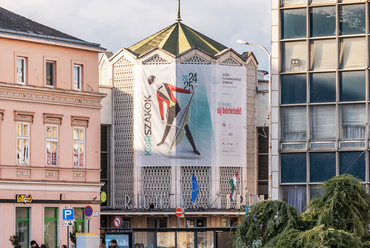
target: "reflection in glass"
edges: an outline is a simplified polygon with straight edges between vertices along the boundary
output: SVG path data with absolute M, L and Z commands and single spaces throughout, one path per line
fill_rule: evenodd
M 314 73 L 310 75 L 310 103 L 325 102 L 335 102 L 336 98 L 336 77 L 335 73 Z
M 310 31 L 311 37 L 326 36 L 331 36 L 335 35 L 335 26 L 336 28 L 335 21 L 336 17 L 335 13 L 335 9 L 334 5 L 329 7 L 321 7 L 311 8 L 310 19 Z
M 175 242 L 175 232 L 157 232 L 157 247 L 166 248 L 176 247 Z
M 292 185 L 294 186 L 282 186 L 283 196 L 283 201 L 284 201 L 291 206 L 295 207 L 301 212 L 303 212 L 306 205 L 306 186 L 298 186 Z
M 336 3 L 337 0 L 311 0 L 310 2 L 311 4 L 322 3 Z
M 311 118 L 310 122 L 311 134 L 311 140 L 313 141 L 334 140 L 336 137 L 336 126 L 335 109 L 335 105 L 325 105 L 321 106 L 312 106 L 310 109 L 310 114 Z
M 281 0 L 281 5 L 282 7 L 285 6 L 299 5 L 306 4 L 306 0 Z
M 339 8 L 339 16 L 340 34 L 344 35 L 357 34 L 364 34 L 365 32 L 365 5 L 363 4 L 357 4 L 355 5 L 340 5 Z
M 306 70 L 307 55 L 306 42 L 307 41 L 301 41 L 297 42 L 287 42 L 282 44 L 282 52 L 283 56 L 282 63 L 282 71 L 299 71 Z
M 198 232 L 197 235 L 197 246 L 198 248 L 202 248 L 215 247 L 214 242 L 213 243 L 214 239 L 213 231 L 206 231 L 202 232 Z
M 195 247 L 194 244 L 194 232 L 177 232 L 177 247 Z
M 341 105 L 341 139 L 347 140 L 365 139 L 366 121 L 366 117 L 365 104 L 351 104 L 347 105 Z
M 305 141 L 306 139 L 306 107 L 304 106 L 296 106 L 294 107 L 287 107 L 281 108 L 282 114 L 282 141 L 286 142 L 289 141 Z
M 304 103 L 305 103 L 307 98 L 306 89 L 306 75 L 304 74 L 294 74 L 292 75 L 282 75 L 281 78 L 281 103 L 283 104 Z
M 365 179 L 365 156 L 364 152 L 340 152 L 339 155 L 339 163 L 340 161 L 339 168 L 339 173 L 341 174 L 345 174 L 347 173 L 359 178 L 360 179 L 364 181 Z
M 316 40 L 311 42 L 310 55 L 310 69 L 313 70 L 319 70 L 336 69 L 337 65 L 336 50 L 336 42 L 333 38 L 332 40 Z
M 306 182 L 306 154 L 304 153 L 288 153 L 284 154 L 281 154 L 281 182 L 284 183 L 289 183 Z
M 361 101 L 365 100 L 365 72 L 363 71 L 352 71 L 350 72 L 340 72 L 339 76 L 340 78 L 340 101 Z
M 339 60 L 341 68 L 361 67 L 365 67 L 366 45 L 365 38 L 348 38 L 344 39 L 340 39 L 340 53 Z
M 310 182 L 322 182 L 326 181 L 335 176 L 336 168 L 336 156 L 335 152 L 325 152 L 323 153 L 310 153 Z
M 282 39 L 295 38 L 299 38 L 306 37 L 306 9 L 294 9 L 292 10 L 283 10 L 281 15 L 282 29 L 282 34 L 281 32 Z

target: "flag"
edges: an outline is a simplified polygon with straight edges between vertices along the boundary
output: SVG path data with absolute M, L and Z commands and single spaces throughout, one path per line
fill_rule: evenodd
M 235 190 L 236 184 L 238 173 L 238 171 L 229 182 L 231 186 L 231 192 L 230 197 L 231 201 L 235 201 Z
M 195 201 L 199 192 L 199 186 L 195 177 L 193 173 L 192 175 L 192 202 L 196 202 Z

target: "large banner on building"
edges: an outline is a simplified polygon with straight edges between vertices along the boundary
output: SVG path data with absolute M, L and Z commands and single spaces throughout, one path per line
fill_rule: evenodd
M 135 140 L 136 166 L 244 166 L 246 161 L 246 72 L 244 67 L 211 66 L 203 65 L 143 65 L 138 67 L 136 72 L 138 80 L 135 84 L 135 111 L 134 115 L 135 123 Z

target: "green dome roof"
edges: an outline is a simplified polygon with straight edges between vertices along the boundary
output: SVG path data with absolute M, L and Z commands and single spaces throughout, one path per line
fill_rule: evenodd
M 139 55 L 143 54 L 154 48 L 160 48 L 176 56 L 192 48 L 198 48 L 208 53 L 213 56 L 227 48 L 227 47 L 196 31 L 178 21 L 172 25 L 141 41 L 135 44 L 128 48 L 130 50 L 135 53 Z

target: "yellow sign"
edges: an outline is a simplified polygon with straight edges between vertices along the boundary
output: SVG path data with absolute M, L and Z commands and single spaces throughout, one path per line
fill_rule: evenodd
M 16 195 L 16 202 L 18 203 L 22 203 L 26 204 L 27 203 L 31 203 L 32 201 L 32 196 L 30 195 L 20 194 L 22 195 Z
M 106 202 L 107 198 L 107 196 L 105 192 L 103 192 L 105 191 L 101 192 L 101 200 L 103 203 Z

